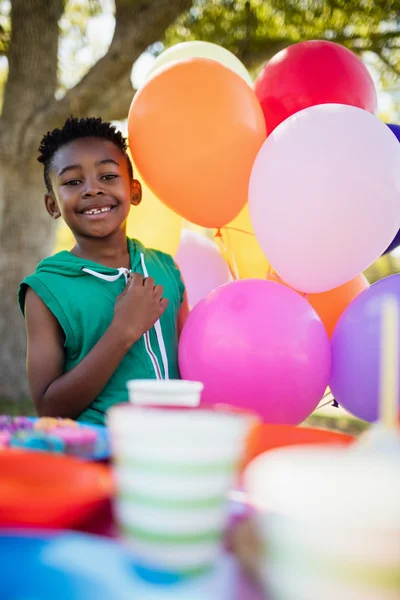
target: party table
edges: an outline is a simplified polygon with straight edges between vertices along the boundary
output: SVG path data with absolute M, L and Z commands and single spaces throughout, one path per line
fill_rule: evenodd
M 233 555 L 226 551 L 212 573 L 203 577 L 194 578 L 186 583 L 177 584 L 169 586 L 160 586 L 149 583 L 137 576 L 133 578 L 133 590 L 139 600 L 267 600 L 262 593 L 241 569 Z M 91 519 L 82 523 L 78 526 L 79 531 L 98 534 L 115 539 L 119 539 L 119 533 L 113 518 L 112 507 L 110 503 L 101 508 Z M 232 503 L 232 511 L 236 514 L 241 514 L 239 503 Z

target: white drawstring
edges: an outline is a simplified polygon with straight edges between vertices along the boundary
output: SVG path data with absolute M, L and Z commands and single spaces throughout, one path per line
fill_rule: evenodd
M 158 320 L 154 326 L 160 351 L 164 369 L 164 379 L 169 379 L 169 372 L 168 361 L 160 320 Z M 110 282 L 114 282 L 124 275 L 125 283 L 128 281 L 129 270 L 125 268 L 118 268 L 118 274 L 114 275 L 106 275 L 90 269 L 88 268 L 82 268 L 82 271 L 100 279 Z M 144 335 L 145 348 L 152 362 L 157 379 L 163 379 L 161 369 L 156 355 L 151 347 L 150 334 L 148 330 Z M 143 273 L 145 278 L 149 277 L 143 253 L 140 254 Z
M 161 323 L 159 319 L 154 326 L 161 354 L 164 370 L 164 379 L 169 380 L 169 373 L 168 360 L 164 341 L 162 332 Z M 141 262 L 143 273 L 146 278 L 149 276 L 147 270 L 143 253 L 141 253 Z
M 116 275 L 107 275 L 100 273 L 97 272 L 88 268 L 82 268 L 82 272 L 83 271 L 89 274 L 98 278 L 109 282 L 113 282 L 119 279 L 121 275 L 122 274 L 123 274 L 125 279 L 125 283 L 127 283 L 129 270 L 125 268 L 118 268 L 118 274 Z

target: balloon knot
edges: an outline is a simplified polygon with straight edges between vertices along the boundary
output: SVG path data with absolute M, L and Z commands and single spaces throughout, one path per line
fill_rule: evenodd
M 221 228 L 218 228 L 215 234 L 215 238 L 222 238 L 222 235 Z

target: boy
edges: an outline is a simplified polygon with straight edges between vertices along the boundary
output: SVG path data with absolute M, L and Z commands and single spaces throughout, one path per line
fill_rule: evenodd
M 26 320 L 27 340 L 27 371 L 32 396 L 39 415 L 71 418 L 91 423 L 104 424 L 106 410 L 113 404 L 127 401 L 126 381 L 137 378 L 179 378 L 177 359 L 178 337 L 188 313 L 188 306 L 180 274 L 171 257 L 158 251 L 145 249 L 140 242 L 126 238 L 126 222 L 131 205 L 138 205 L 141 200 L 141 185 L 134 179 L 124 137 L 111 124 L 95 118 L 69 118 L 61 129 L 56 129 L 44 136 L 39 149 L 47 192 L 44 199 L 47 211 L 54 220 L 62 216 L 73 233 L 76 242 L 71 252 L 63 251 L 41 262 L 34 273 L 22 282 L 19 292 L 19 303 Z

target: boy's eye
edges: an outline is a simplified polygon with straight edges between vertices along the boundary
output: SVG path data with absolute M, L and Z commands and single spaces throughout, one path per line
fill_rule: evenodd
M 74 180 L 69 180 L 64 183 L 63 185 L 70 186 L 75 186 L 80 184 L 81 182 L 81 180 L 77 179 L 72 179 Z
M 118 175 L 111 173 L 107 174 L 106 174 L 102 176 L 101 175 L 101 179 L 106 180 L 110 180 L 114 179 L 118 177 Z

